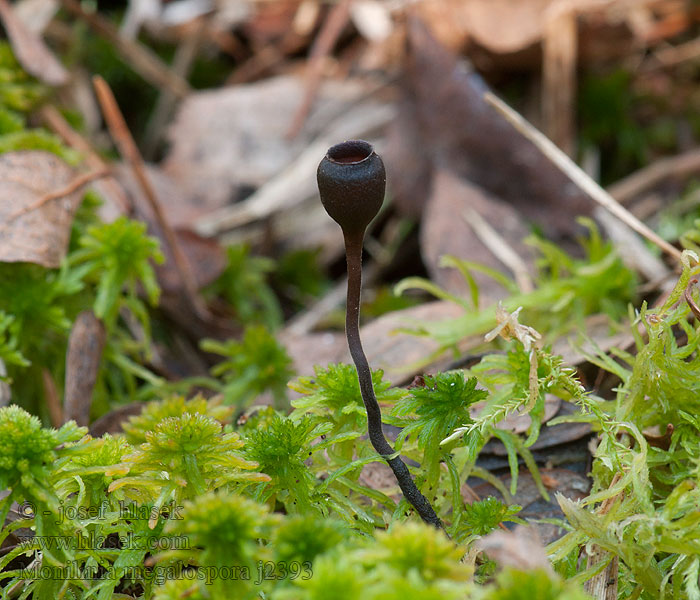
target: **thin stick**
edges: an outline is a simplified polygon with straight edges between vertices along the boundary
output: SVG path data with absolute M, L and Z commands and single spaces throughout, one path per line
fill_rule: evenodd
M 42 368 L 41 372 L 43 388 L 45 393 L 46 405 L 48 409 L 50 419 L 53 427 L 60 427 L 64 422 L 63 412 L 56 384 L 48 369 Z
M 475 210 L 470 207 L 462 215 L 465 221 L 480 240 L 500 262 L 510 269 L 521 292 L 528 293 L 535 289 L 526 264 L 520 256 L 496 230 Z
M 39 115 L 42 120 L 72 148 L 77 150 L 84 155 L 86 164 L 92 169 L 97 170 L 108 167 L 107 163 L 103 160 L 86 139 L 79 133 L 73 129 L 63 116 L 54 106 L 47 104 L 40 109 Z M 99 183 L 98 186 L 104 194 L 113 199 L 123 214 L 130 214 L 132 210 L 131 204 L 122 187 L 117 183 L 113 177 L 109 177 Z
M 109 168 L 105 167 L 100 169 L 82 174 L 76 177 L 63 188 L 58 190 L 47 193 L 31 204 L 16 211 L 7 217 L 7 221 L 11 221 L 17 218 L 40 208 L 49 202 L 69 195 L 75 192 L 87 184 L 97 179 L 107 176 L 111 172 Z
M 191 90 L 187 81 L 172 71 L 155 53 L 145 46 L 137 42 L 122 37 L 116 27 L 98 14 L 86 12 L 77 0 L 61 0 L 62 6 L 74 15 L 82 19 L 100 35 L 112 43 L 124 59 L 126 64 L 131 66 L 145 80 L 157 87 L 168 90 L 180 98 L 186 96 Z
M 170 250 L 173 257 L 175 266 L 182 282 L 186 297 L 197 316 L 203 319 L 207 319 L 209 312 L 198 294 L 196 282 L 188 261 L 178 241 L 174 231 L 167 220 L 153 188 L 147 176 L 143 160 L 120 111 L 112 92 L 107 83 L 100 76 L 94 76 L 93 82 L 109 131 L 121 155 L 129 164 L 133 171 L 134 175 L 153 211 L 166 243 Z
M 348 22 L 350 15 L 350 0 L 340 0 L 331 10 L 325 20 L 321 30 L 310 51 L 310 56 L 307 68 L 306 86 L 304 98 L 301 105 L 295 115 L 287 137 L 293 139 L 301 130 L 312 106 L 322 78 L 325 58 L 329 55 L 343 30 Z
M 680 178 L 688 177 L 700 171 L 700 148 L 685 153 L 670 157 L 657 160 L 651 164 L 625 177 L 607 188 L 607 190 L 619 203 L 624 204 L 645 191 L 657 185 L 664 180 L 675 177 Z
M 492 93 L 488 92 L 484 94 L 484 100 L 491 105 L 522 134 L 528 139 L 564 173 L 595 201 L 606 209 L 632 229 L 659 247 L 670 256 L 679 261 L 682 253 L 673 246 L 664 240 L 622 206 L 607 192 L 602 188 L 573 161 L 546 137 L 529 123 L 519 114 Z

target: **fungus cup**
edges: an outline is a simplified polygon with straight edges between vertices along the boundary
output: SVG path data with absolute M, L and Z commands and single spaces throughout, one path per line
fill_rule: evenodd
M 368 142 L 361 140 L 351 140 L 336 145 L 330 148 L 318 167 L 317 178 L 321 201 L 326 211 L 340 226 L 343 232 L 346 252 L 348 279 L 346 317 L 346 335 L 350 352 L 357 370 L 361 393 L 368 417 L 368 434 L 373 447 L 389 464 L 407 501 L 413 506 L 424 521 L 437 527 L 441 527 L 441 523 L 430 503 L 419 491 L 406 466 L 387 441 L 382 430 L 380 410 L 373 387 L 370 368 L 362 347 L 359 330 L 361 286 L 362 248 L 366 228 L 380 210 L 384 198 L 386 178 L 383 162 Z

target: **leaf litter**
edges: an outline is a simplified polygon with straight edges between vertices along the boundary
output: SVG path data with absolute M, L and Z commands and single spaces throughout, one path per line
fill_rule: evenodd
M 311 235 L 303 229 L 314 194 L 314 168 L 326 147 L 342 138 L 369 137 L 385 156 L 390 175 L 391 204 L 367 239 L 367 260 L 382 265 L 376 280 L 397 281 L 396 274 L 429 275 L 431 286 L 413 295 L 425 302 L 427 290 L 447 299 L 392 311 L 363 325 L 362 334 L 372 367 L 381 367 L 395 384 L 406 384 L 414 376 L 480 362 L 487 348 L 482 335 L 499 322 L 495 303 L 512 295 L 517 287 L 523 297 L 537 289 L 542 259 L 524 239 L 534 227 L 569 251 L 582 229 L 573 216 L 595 214 L 592 200 L 522 134 L 514 130 L 483 97 L 488 85 L 473 65 L 498 85 L 497 71 L 510 60 L 521 67 L 538 61 L 529 50 L 553 42 L 548 21 L 559 3 L 532 0 L 518 4 L 475 2 L 419 2 L 413 11 L 391 8 L 379 2 L 355 2 L 314 70 L 317 85 L 294 69 L 273 66 L 291 62 L 295 44 L 311 48 L 313 31 L 322 31 L 330 17 L 304 1 L 285 7 L 248 5 L 225 25 L 247 31 L 248 40 L 226 37 L 219 28 L 214 45 L 245 65 L 254 80 L 202 92 L 185 89 L 166 65 L 143 58 L 144 45 L 132 33 L 147 22 L 136 14 L 131 36 L 118 36 L 120 54 L 141 58 L 136 69 L 152 84 L 184 98 L 168 130 L 163 160 L 145 168 L 195 276 L 197 291 L 212 283 L 226 268 L 222 244 L 245 239 L 264 255 L 278 257 L 281 248 L 307 248 L 337 233 L 332 223 L 320 223 Z M 0 262 L 30 262 L 57 269 L 66 255 L 72 222 L 81 200 L 82 185 L 105 174 L 98 169 L 83 175 L 50 153 L 33 151 L 0 155 L 0 224 Z M 555 394 L 543 394 L 534 417 L 514 408 L 495 427 L 517 436 L 556 419 L 528 447 L 539 467 L 540 480 L 523 468 L 514 498 L 500 496 L 523 506 L 522 517 L 536 521 L 545 543 L 563 535 L 556 521 L 565 515 L 604 545 L 598 522 L 580 507 L 589 492 L 588 464 L 579 460 L 596 419 L 576 423 L 574 405 Z M 578 16 L 582 65 L 595 60 L 595 51 L 612 57 L 590 42 L 590 32 L 618 28 L 641 45 L 680 34 L 694 22 L 672 2 L 643 2 L 631 10 L 604 2 L 573 2 L 567 8 Z M 622 362 L 630 360 L 633 342 L 643 351 L 645 340 L 641 325 L 631 331 L 598 314 L 583 314 L 584 340 L 554 339 L 553 354 L 589 373 L 602 366 L 626 383 Z M 330 309 L 326 326 L 301 333 L 291 325 L 278 333 L 300 375 L 312 375 L 314 366 L 349 360 L 339 320 Z M 158 274 L 171 319 L 191 354 L 198 354 L 191 344 L 205 328 L 213 338 L 237 335 L 242 326 L 226 327 L 215 320 L 199 322 L 182 302 L 183 283 L 170 255 Z M 533 533 L 518 529 L 515 533 L 497 532 L 483 539 L 481 548 L 504 566 L 551 568 Z M 3 18 L 19 62 L 49 85 L 65 82 L 40 39 L 18 29 L 3 2 Z M 482 450 L 502 484 L 475 484 L 472 489 L 483 498 L 510 488 L 513 477 L 497 473 L 511 458 L 506 446 L 492 439 Z M 131 175 L 122 171 L 119 181 L 136 215 L 164 240 L 163 229 Z M 405 245 L 382 257 L 381 229 L 404 219 L 420 221 L 420 228 L 404 234 Z M 670 451 L 663 429 L 673 435 L 680 423 L 653 423 L 635 443 Z M 385 59 L 387 73 L 346 76 L 359 56 Z M 360 483 L 376 490 L 390 490 L 391 483 L 374 462 L 363 469 Z M 599 456 L 616 444 L 609 419 L 600 417 L 595 430 Z M 93 424 L 95 433 L 118 430 L 122 410 L 115 409 Z M 551 271 L 571 269 L 572 261 L 542 244 Z M 340 244 L 330 241 L 322 264 L 337 275 Z M 456 334 L 469 318 L 483 318 L 476 308 L 494 312 L 467 336 Z M 627 262 L 651 281 L 669 270 L 660 260 L 655 268 Z M 622 481 L 639 486 L 644 476 L 637 459 Z M 554 550 L 559 559 L 577 543 L 569 532 Z M 161 34 L 170 24 L 163 11 L 149 26 Z M 635 253 L 601 219 L 622 253 Z M 572 448 L 576 469 L 556 467 Z M 675 309 L 670 304 L 647 323 L 660 323 Z M 542 488 L 571 499 L 546 502 Z M 300 134 L 290 139 L 288 130 L 302 113 Z M 613 507 L 620 537 L 629 525 Z M 403 38 L 407 47 L 387 58 L 397 39 Z M 477 404 L 465 418 L 487 419 Z M 500 352 L 513 361 L 512 347 L 498 341 Z M 635 447 L 634 443 L 619 454 L 622 465 Z M 568 305 L 564 299 L 550 310 L 552 317 Z M 613 477 L 608 498 L 620 498 Z M 260 52 L 242 60 L 249 43 Z M 529 384 L 538 375 L 529 361 Z M 458 341 L 445 346 L 451 328 Z M 441 322 L 445 336 L 434 335 L 436 324 Z M 463 48 L 475 62 L 465 67 Z M 693 570 L 678 558 L 682 574 Z M 489 268 L 470 272 L 472 262 Z M 445 254 L 471 262 L 446 261 Z M 519 306 L 509 306 L 506 314 L 517 314 Z M 691 338 L 686 325 L 673 324 Z M 215 10 L 211 25 L 224 16 Z M 101 22 L 87 19 L 98 31 Z M 623 556 L 634 572 L 635 562 Z

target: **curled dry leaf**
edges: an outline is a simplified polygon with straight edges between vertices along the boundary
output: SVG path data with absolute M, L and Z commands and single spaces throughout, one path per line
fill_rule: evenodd
M 465 310 L 456 304 L 446 301 L 436 301 L 389 313 L 378 318 L 362 327 L 361 334 L 367 351 L 367 357 L 373 368 L 380 368 L 385 371 L 386 379 L 396 384 L 410 378 L 422 369 L 422 365 L 428 357 L 440 351 L 440 344 L 432 338 L 399 332 L 401 328 L 415 328 L 417 323 L 428 321 L 441 321 L 463 316 Z M 436 360 L 431 362 L 432 367 L 437 370 L 445 368 L 447 361 Z
M 49 268 L 57 268 L 66 254 L 72 221 L 82 197 L 80 188 L 64 195 L 56 195 L 62 190 L 69 189 L 76 176 L 72 168 L 55 155 L 41 151 L 8 152 L 0 156 L 0 262 L 33 262 Z
M 14 9 L 7 0 L 0 0 L 0 17 L 3 23 L 14 53 L 18 61 L 26 71 L 48 85 L 57 86 L 65 84 L 68 80 L 68 72 L 48 48 L 40 37 L 28 28 L 24 24 L 14 13 Z

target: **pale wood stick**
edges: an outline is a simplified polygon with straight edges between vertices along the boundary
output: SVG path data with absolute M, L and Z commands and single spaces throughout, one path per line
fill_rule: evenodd
M 186 96 L 191 90 L 188 82 L 183 78 L 175 73 L 151 50 L 142 44 L 125 38 L 119 34 L 118 28 L 98 14 L 85 11 L 78 0 L 61 0 L 62 6 L 72 14 L 84 20 L 92 29 L 112 43 L 128 65 L 144 79 L 157 87 L 168 90 L 180 98 Z
M 203 300 L 199 297 L 195 278 L 191 270 L 190 265 L 178 241 L 174 230 L 168 222 L 157 196 L 148 178 L 143 160 L 123 117 L 111 90 L 105 80 L 98 76 L 94 76 L 93 82 L 104 117 L 111 135 L 121 155 L 129 164 L 154 214 L 165 241 L 171 251 L 176 269 L 180 277 L 186 297 L 191 307 L 200 318 L 205 319 L 209 318 L 209 312 Z
M 484 96 L 485 101 L 495 108 L 514 128 L 528 139 L 564 173 L 596 202 L 602 206 L 632 229 L 656 245 L 675 260 L 680 261 L 681 251 L 664 240 L 646 225 L 634 216 L 579 167 L 576 163 L 563 152 L 545 136 L 528 122 L 518 113 L 497 97 L 492 92 L 486 92 Z

